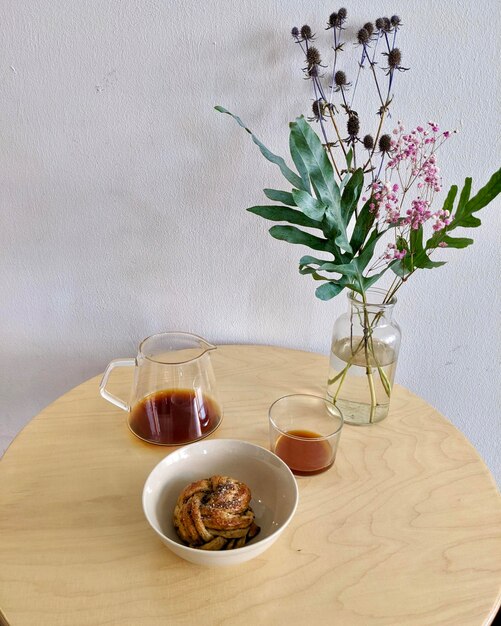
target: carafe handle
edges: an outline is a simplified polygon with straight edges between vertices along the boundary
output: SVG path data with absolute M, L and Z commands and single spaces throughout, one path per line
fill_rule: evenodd
M 105 388 L 112 370 L 116 367 L 128 367 L 136 365 L 136 358 L 126 358 L 124 359 L 113 359 L 108 365 L 103 375 L 100 385 L 100 393 L 103 398 L 120 408 L 130 413 L 130 406 L 125 402 L 108 391 Z

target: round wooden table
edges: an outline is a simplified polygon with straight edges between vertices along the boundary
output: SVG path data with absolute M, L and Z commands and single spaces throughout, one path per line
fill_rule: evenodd
M 377 426 L 344 428 L 335 467 L 322 475 L 298 479 L 300 500 L 296 515 L 282 537 L 263 555 L 247 563 L 229 568 L 203 569 L 177 558 L 162 544 L 144 519 L 141 503 L 142 488 L 149 471 L 174 448 L 151 446 L 134 437 L 126 426 L 126 414 L 99 397 L 97 377 L 63 395 L 31 421 L 11 445 L 0 464 L 0 606 L 10 626 L 32 626 L 220 624 L 299 624 L 459 626 L 489 624 L 499 607 L 501 574 L 501 499 L 488 470 L 466 438 L 428 404 L 405 389 L 396 386 L 389 417 Z M 289 392 L 323 393 L 328 365 L 326 356 L 265 346 L 221 346 L 211 354 L 225 415 L 223 422 L 212 438 L 238 438 L 268 447 L 267 409 L 274 399 Z M 132 373 L 121 370 L 113 374 L 111 390 L 127 398 Z

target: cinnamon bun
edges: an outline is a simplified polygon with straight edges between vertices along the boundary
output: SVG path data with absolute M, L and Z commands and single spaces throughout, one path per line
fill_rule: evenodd
M 243 483 L 233 478 L 225 476 L 217 475 L 194 482 L 184 488 L 178 498 L 173 515 L 173 522 L 178 535 L 183 542 L 191 547 L 206 550 L 226 550 L 242 547 L 259 533 L 260 529 L 255 522 L 254 512 L 250 506 L 251 494 L 250 489 Z

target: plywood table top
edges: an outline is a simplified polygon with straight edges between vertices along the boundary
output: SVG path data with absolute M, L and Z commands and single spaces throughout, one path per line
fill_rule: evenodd
M 144 519 L 141 503 L 142 486 L 153 467 L 175 448 L 157 447 L 135 438 L 126 426 L 126 414 L 100 398 L 97 378 L 93 378 L 64 395 L 34 418 L 10 446 L 0 464 L 0 606 L 10 626 L 70 626 L 112 624 L 140 626 L 184 624 L 357 625 L 453 626 L 490 624 L 499 606 L 501 579 L 501 498 L 490 474 L 474 448 L 455 427 L 424 401 L 401 387 L 395 387 L 389 418 L 373 427 L 344 427 L 335 467 L 322 475 L 298 478 L 300 501 L 296 515 L 280 539 L 262 556 L 238 566 L 213 569 L 197 567 L 176 557 L 162 544 Z M 325 356 L 271 346 L 220 346 L 211 356 L 226 417 L 212 438 L 239 438 L 268 448 L 267 408 L 279 396 L 297 391 L 323 394 L 329 364 Z M 112 380 L 115 392 L 126 397 L 131 381 L 130 371 L 115 371 Z

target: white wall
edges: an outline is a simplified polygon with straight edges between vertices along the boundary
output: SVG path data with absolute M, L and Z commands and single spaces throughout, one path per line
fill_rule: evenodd
M 309 22 L 319 34 L 319 46 L 328 49 L 325 21 L 335 6 L 325 1 L 163 1 L 3 0 L 0 68 L 1 291 L 2 295 L 0 443 L 4 445 L 41 408 L 76 384 L 100 372 L 112 357 L 133 355 L 139 339 L 159 330 L 185 329 L 222 343 L 266 343 L 327 353 L 334 319 L 346 306 L 345 295 L 325 304 L 314 298 L 314 282 L 297 274 L 297 261 L 304 250 L 276 241 L 267 235 L 269 224 L 246 212 L 246 207 L 263 201 L 262 188 L 281 185 L 281 177 L 231 119 L 212 111 L 216 103 L 236 111 L 268 145 L 284 155 L 287 151 L 287 122 L 310 107 L 309 85 L 301 76 L 302 58 L 288 35 L 291 26 Z M 440 270 L 421 272 L 402 290 L 396 315 L 405 333 L 397 380 L 422 396 L 452 420 L 476 446 L 499 481 L 499 371 L 497 363 L 500 199 L 483 212 L 481 228 L 472 232 L 476 245 L 462 251 L 447 251 L 450 263 Z M 477 189 L 499 165 L 499 99 L 496 44 L 501 27 L 497 2 L 414 0 L 398 3 L 347 1 L 352 29 L 383 14 L 400 13 L 405 24 L 400 43 L 409 72 L 398 76 L 394 114 L 411 126 L 431 118 L 461 132 L 441 154 L 445 186 L 472 175 Z

